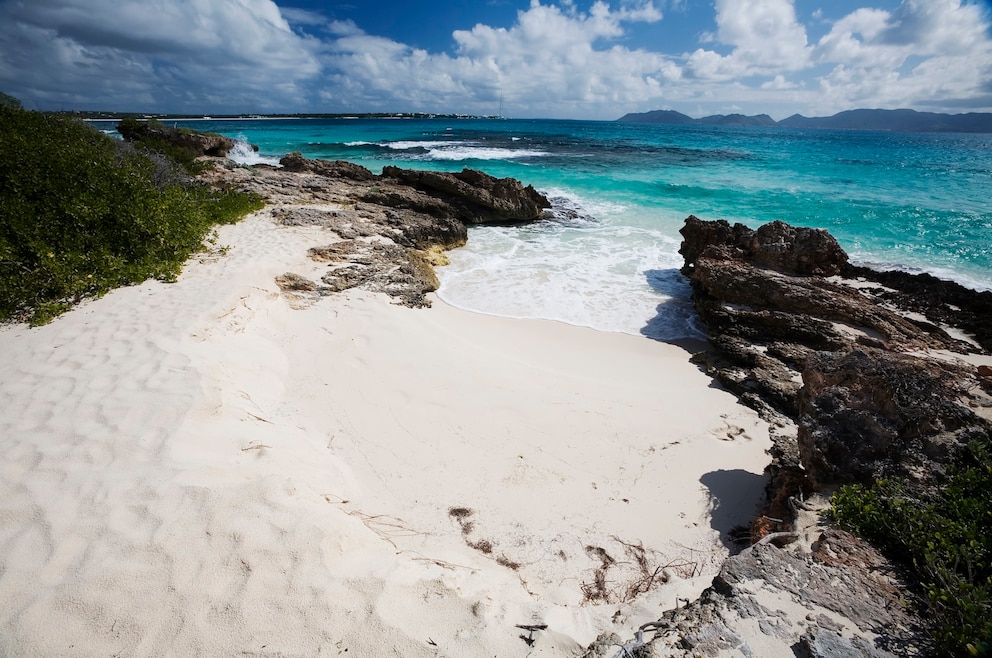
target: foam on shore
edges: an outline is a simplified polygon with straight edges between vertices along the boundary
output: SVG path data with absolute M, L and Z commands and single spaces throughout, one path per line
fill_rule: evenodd
M 334 296 L 295 311 L 272 281 L 286 270 L 317 278 L 319 266 L 305 258 L 306 247 L 329 241 L 316 227 L 277 227 L 265 211 L 219 231 L 229 253 L 191 262 L 175 285 L 153 282 L 112 292 L 40 328 L 0 327 L 0 347 L 6 363 L 0 401 L 0 655 L 339 655 L 529 655 L 518 625 L 547 624 L 532 636 L 544 656 L 568 656 L 606 630 L 628 638 L 638 626 L 706 585 L 727 553 L 728 532 L 753 514 L 764 484 L 768 427 L 688 361 L 688 354 L 674 345 L 551 322 L 484 316 L 436 303 L 434 309 L 412 310 L 362 292 Z

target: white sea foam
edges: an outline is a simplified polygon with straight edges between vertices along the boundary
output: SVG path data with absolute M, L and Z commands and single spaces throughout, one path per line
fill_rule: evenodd
M 441 287 L 438 294 L 445 302 L 464 309 L 506 317 L 548 319 L 604 331 L 644 335 L 659 339 L 696 338 L 705 336 L 698 327 L 688 283 L 679 270 L 684 261 L 678 252 L 680 242 L 658 227 L 657 218 L 639 223 L 625 204 L 606 198 L 586 198 L 566 188 L 545 188 L 540 190 L 553 202 L 554 219 L 523 225 L 499 227 L 488 226 L 471 229 L 468 245 L 448 253 L 452 263 L 440 270 Z
M 279 157 L 265 156 L 254 150 L 252 146 L 244 139 L 237 140 L 233 149 L 229 152 L 228 157 L 238 163 L 244 165 L 268 164 L 273 165 L 279 165 Z
M 688 283 L 678 271 L 682 263 L 677 242 L 657 231 L 592 223 L 548 221 L 523 226 L 471 228 L 468 245 L 448 253 L 452 263 L 440 270 L 441 287 L 437 294 L 447 303 L 468 310 L 507 317 L 548 319 L 601 330 L 669 339 L 703 336 L 695 324 Z
M 628 211 L 628 205 L 604 198 L 591 198 L 580 195 L 568 189 L 552 187 L 541 188 L 541 193 L 550 199 L 554 199 L 555 206 L 575 210 L 585 216 L 598 218 L 602 221 L 607 221 L 613 218 L 618 217 Z
M 458 146 L 458 147 L 445 146 L 443 147 L 430 149 L 424 159 L 441 160 L 509 160 L 548 156 L 547 152 L 538 150 L 518 149 L 510 149 L 491 147 Z
M 446 147 L 454 145 L 460 145 L 473 144 L 476 142 L 462 141 L 441 140 L 429 141 L 402 141 L 386 142 L 381 145 L 393 150 L 409 150 L 419 148 L 427 150 L 442 147 Z

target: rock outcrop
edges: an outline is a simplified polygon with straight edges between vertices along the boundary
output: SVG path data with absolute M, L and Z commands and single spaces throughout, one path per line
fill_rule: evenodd
M 978 391 L 972 392 L 976 382 L 975 369 L 945 361 L 869 349 L 812 353 L 807 360 L 800 392 L 798 444 L 800 458 L 813 490 L 828 490 L 837 485 L 855 483 L 869 485 L 882 478 L 897 478 L 935 487 L 950 460 L 976 436 L 988 431 L 988 423 L 973 410 L 989 404 Z
M 364 182 L 376 180 L 376 175 L 366 168 L 356 164 L 344 161 L 331 161 L 305 158 L 298 151 L 286 155 L 280 159 L 280 164 L 285 171 L 300 173 L 310 173 L 329 178 L 345 179 Z
M 311 259 L 328 267 L 317 281 L 296 273 L 284 273 L 276 282 L 296 306 L 304 306 L 323 296 L 355 287 L 387 294 L 401 304 L 417 307 L 430 305 L 426 295 L 440 285 L 432 267 L 447 262 L 443 252 L 466 243 L 468 225 L 489 222 L 526 222 L 540 219 L 550 203 L 532 188 L 512 179 L 498 179 L 469 169 L 455 174 L 410 171 L 387 167 L 382 176 L 350 162 L 306 159 L 299 153 L 290 153 L 280 160 L 281 167 L 258 165 L 249 169 L 225 161 L 200 177 L 214 185 L 254 192 L 266 199 L 274 219 L 286 225 L 323 227 L 334 241 L 310 250 Z
M 406 186 L 436 201 L 423 206 L 426 213 L 440 212 L 470 224 L 515 222 L 538 219 L 552 204 L 531 186 L 524 187 L 518 180 L 511 178 L 499 179 L 479 171 L 468 169 L 455 173 L 403 169 L 388 166 L 383 169 L 382 180 L 394 181 L 401 186 Z M 386 205 L 400 205 L 413 195 L 409 195 L 389 201 Z M 370 192 L 365 200 L 378 202 L 379 197 Z M 411 207 L 417 208 L 417 202 L 413 201 Z
M 777 221 L 754 230 L 739 224 L 732 227 L 725 221 L 705 222 L 690 215 L 681 231 L 685 239 L 680 250 L 686 260 L 683 270 L 691 282 L 695 307 L 717 350 L 701 359 L 709 373 L 749 404 L 769 416 L 797 417 L 801 373 L 809 353 L 818 350 L 849 350 L 857 346 L 893 351 L 936 349 L 967 351 L 975 346 L 953 337 L 935 324 L 911 317 L 880 302 L 866 288 L 849 285 L 830 277 L 848 270 L 847 256 L 832 237 L 823 230 L 792 227 Z
M 848 261 L 847 255 L 832 236 L 824 230 L 792 226 L 780 221 L 774 221 L 753 230 L 741 224 L 732 225 L 722 220 L 707 222 L 689 215 L 681 232 L 684 239 L 679 251 L 685 260 L 684 274 L 692 270 L 697 259 L 708 252 L 713 256 L 723 253 L 728 258 L 746 261 L 756 267 L 799 276 L 830 276 L 839 274 Z
M 641 655 L 732 656 L 781 656 L 788 655 L 870 657 L 881 658 L 925 654 L 928 647 L 918 618 L 905 606 L 905 585 L 892 565 L 875 549 L 849 533 L 829 528 L 819 532 L 808 551 L 794 551 L 768 543 L 756 545 L 728 559 L 701 598 L 689 605 L 666 613 L 650 626 L 659 638 L 647 645 Z M 678 651 L 666 652 L 665 645 Z M 676 640 L 667 643 L 662 637 Z
M 955 282 L 942 280 L 926 273 L 913 274 L 901 271 L 880 271 L 848 264 L 842 271 L 843 278 L 860 281 L 860 289 L 881 304 L 887 304 L 924 317 L 930 322 L 939 325 L 954 327 L 969 334 L 972 340 L 987 352 L 992 352 L 992 299 L 992 291 L 977 292 Z
M 215 133 L 207 133 L 172 127 L 155 120 L 143 121 L 129 119 L 117 123 L 117 130 L 126 141 L 138 142 L 144 139 L 150 139 L 165 142 L 186 150 L 195 156 L 226 157 L 234 147 L 236 142 L 231 139 Z
M 681 250 L 698 314 L 709 333 L 712 349 L 693 358 L 714 377 L 776 425 L 767 507 L 750 529 L 754 545 L 728 559 L 702 598 L 641 627 L 655 636 L 647 643 L 640 636 L 624 648 L 637 656 L 736 656 L 741 655 L 866 656 L 926 655 L 932 650 L 922 621 L 907 603 L 915 597 L 892 564 L 864 541 L 829 526 L 804 497 L 821 501 L 838 485 L 894 478 L 911 483 L 916 492 L 939 486 L 946 465 L 973 439 L 992 437 L 992 368 L 972 366 L 954 354 L 987 354 L 992 294 L 975 292 L 925 276 L 875 272 L 850 265 L 845 253 L 828 233 L 774 222 L 757 229 L 688 217 Z

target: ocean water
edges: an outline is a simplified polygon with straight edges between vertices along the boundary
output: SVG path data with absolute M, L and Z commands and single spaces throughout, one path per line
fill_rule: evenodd
M 555 202 L 554 219 L 516 227 L 478 227 L 470 229 L 468 246 L 449 253 L 452 264 L 440 269 L 440 298 L 457 307 L 502 316 L 549 319 L 599 329 L 667 339 L 698 336 L 685 279 L 680 275 L 679 230 L 688 214 L 756 226 L 775 219 L 830 230 L 855 262 L 876 267 L 929 272 L 980 290 L 992 289 L 992 135 L 789 130 L 777 128 L 673 126 L 602 122 L 540 120 L 386 119 L 190 121 L 190 127 L 219 132 L 260 146 L 258 154 L 246 149 L 236 156 L 247 162 L 275 162 L 286 152 L 301 151 L 306 157 L 349 160 L 379 173 L 384 165 L 454 171 L 470 166 L 500 177 L 513 176 L 543 192 Z

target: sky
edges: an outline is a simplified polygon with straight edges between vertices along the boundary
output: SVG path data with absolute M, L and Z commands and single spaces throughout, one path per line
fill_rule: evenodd
M 611 120 L 629 113 L 670 108 L 695 117 L 729 113 L 822 116 L 854 108 L 902 108 L 951 113 L 992 111 L 992 1 L 981 0 L 374 0 L 0 0 L 0 90 L 19 99 L 26 108 L 44 110 L 92 110 L 210 114 L 417 112 Z

